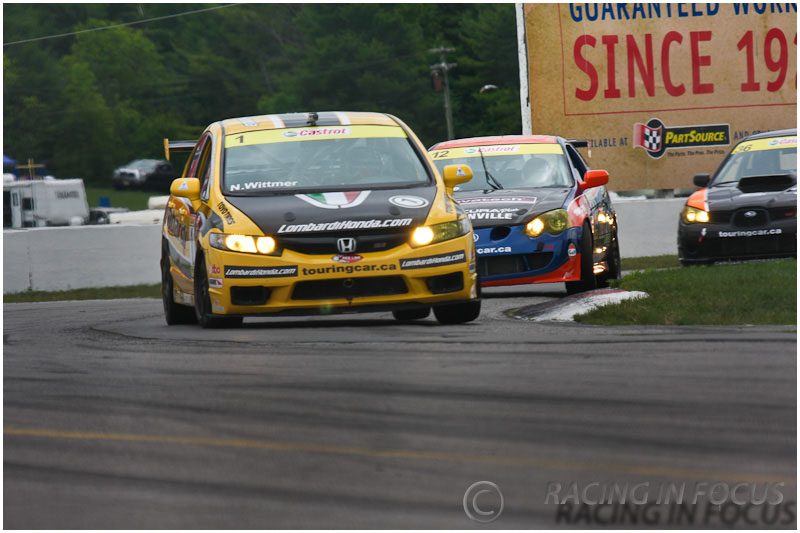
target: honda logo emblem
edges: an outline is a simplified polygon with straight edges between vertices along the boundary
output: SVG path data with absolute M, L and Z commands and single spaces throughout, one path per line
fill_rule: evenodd
M 341 238 L 337 240 L 337 248 L 340 253 L 354 253 L 356 250 L 356 238 Z
M 744 216 L 750 218 L 754 217 L 758 214 L 754 211 L 751 210 L 749 211 L 744 212 Z

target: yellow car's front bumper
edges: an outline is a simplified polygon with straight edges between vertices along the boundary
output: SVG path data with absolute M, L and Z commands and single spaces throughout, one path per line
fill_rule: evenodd
M 205 249 L 212 312 L 218 315 L 258 315 L 332 313 L 411 309 L 439 304 L 473 300 L 477 298 L 477 277 L 472 233 L 441 243 L 415 248 L 405 244 L 389 251 L 346 256 L 308 255 L 286 250 L 278 257 L 224 251 L 213 248 Z

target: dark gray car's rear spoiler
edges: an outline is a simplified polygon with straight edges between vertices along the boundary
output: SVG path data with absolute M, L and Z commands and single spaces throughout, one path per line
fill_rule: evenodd
M 164 144 L 165 158 L 170 161 L 170 151 L 177 152 L 182 152 L 191 151 L 194 147 L 197 141 L 193 140 L 179 140 L 171 141 L 164 137 Z

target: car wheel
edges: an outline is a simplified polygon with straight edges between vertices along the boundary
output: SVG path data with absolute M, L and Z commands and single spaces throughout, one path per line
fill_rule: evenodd
M 621 260 L 617 235 L 615 231 L 612 237 L 612 243 L 607 253 L 606 261 L 608 270 L 602 276 L 598 277 L 597 287 L 602 288 L 609 287 L 609 279 L 619 279 L 621 276 Z
M 597 288 L 597 280 L 594 273 L 592 237 L 591 230 L 588 224 L 584 224 L 582 234 L 580 246 L 581 258 L 580 268 L 581 274 L 580 281 L 571 281 L 566 283 L 567 294 L 574 294 L 591 290 Z
M 422 309 L 418 309 L 402 310 L 392 311 L 394 318 L 399 321 L 409 321 L 425 319 L 429 316 L 431 309 L 429 308 L 424 308 Z
M 161 266 L 162 282 L 162 299 L 166 323 L 170 326 L 184 324 L 193 324 L 197 322 L 196 316 L 193 308 L 175 303 L 173 297 L 173 279 L 170 270 L 170 262 L 167 245 L 165 242 L 162 248 Z
M 202 328 L 217 328 L 236 327 L 242 324 L 242 317 L 213 316 L 210 298 L 206 264 L 204 258 L 201 253 L 196 263 L 194 274 L 194 289 L 195 313 L 197 321 Z
M 447 304 L 433 307 L 433 311 L 436 318 L 441 324 L 459 324 L 469 322 L 477 319 L 480 314 L 481 304 L 481 299 L 468 302 L 455 304 Z

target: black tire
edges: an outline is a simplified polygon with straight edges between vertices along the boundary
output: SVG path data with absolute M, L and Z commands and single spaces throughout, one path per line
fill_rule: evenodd
M 194 294 L 195 306 L 194 310 L 198 324 L 203 328 L 220 328 L 237 327 L 241 325 L 243 320 L 241 317 L 214 316 L 212 310 L 208 288 L 209 287 L 208 280 L 206 263 L 202 254 L 200 254 L 195 264 L 194 277 Z
M 580 272 L 580 281 L 571 281 L 566 283 L 567 294 L 571 295 L 591 290 L 597 288 L 597 279 L 594 273 L 593 252 L 593 240 L 591 230 L 589 224 L 584 224 L 582 234 L 580 246 L 581 257 Z
M 441 324 L 459 324 L 469 322 L 477 319 L 480 314 L 481 306 L 481 300 L 477 300 L 455 304 L 447 304 L 433 307 L 433 311 L 436 318 Z
M 431 309 L 429 308 L 424 308 L 422 309 L 416 309 L 402 310 L 392 311 L 394 318 L 399 321 L 409 321 L 425 319 L 429 316 Z
M 162 249 L 161 265 L 162 283 L 162 299 L 166 323 L 170 325 L 195 324 L 197 321 L 193 307 L 177 304 L 173 298 L 173 279 L 170 270 L 170 261 L 168 253 L 168 245 L 163 242 Z
M 606 259 L 608 270 L 600 276 L 598 276 L 597 284 L 598 288 L 604 288 L 609 286 L 609 280 L 614 279 L 619 279 L 621 276 L 621 259 L 618 240 L 616 232 L 612 235 L 612 241 L 607 254 Z

